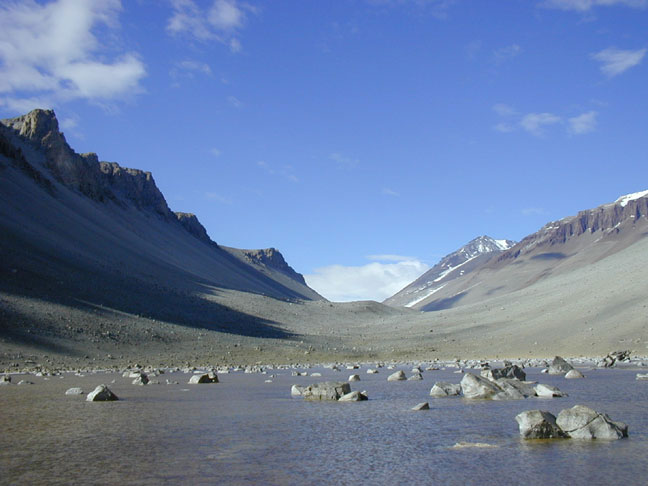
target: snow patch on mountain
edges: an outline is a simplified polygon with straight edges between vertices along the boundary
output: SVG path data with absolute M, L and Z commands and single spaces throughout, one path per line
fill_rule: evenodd
M 625 195 L 618 198 L 615 202 L 615 204 L 620 204 L 621 207 L 625 207 L 629 202 L 635 200 L 648 196 L 648 190 L 643 191 L 630 194 Z

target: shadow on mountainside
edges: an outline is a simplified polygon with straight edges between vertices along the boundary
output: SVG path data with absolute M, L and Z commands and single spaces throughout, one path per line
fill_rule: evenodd
M 11 262 L 6 260 L 0 264 L 0 294 L 33 300 L 39 304 L 66 307 L 117 322 L 124 317 L 119 314 L 124 313 L 133 318 L 142 317 L 191 328 L 216 331 L 236 335 L 274 339 L 292 339 L 294 335 L 281 329 L 276 322 L 250 315 L 198 296 L 211 283 L 186 279 L 182 281 L 182 288 L 173 288 L 108 272 L 98 272 L 83 268 L 70 266 L 67 262 L 59 269 L 59 262 L 49 261 L 46 270 L 34 270 L 34 262 Z M 33 315 L 33 312 L 25 312 L 21 319 L 13 320 L 10 314 L 0 328 L 0 335 L 17 338 L 24 334 L 21 330 L 25 321 L 25 315 Z M 42 324 L 36 319 L 32 326 Z
M 451 308 L 466 295 L 466 292 L 464 291 L 453 296 L 435 301 L 432 302 L 426 305 L 421 308 L 422 311 L 427 312 L 442 310 Z

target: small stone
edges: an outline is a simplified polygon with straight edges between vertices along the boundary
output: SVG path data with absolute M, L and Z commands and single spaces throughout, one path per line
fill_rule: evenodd
M 416 373 L 414 374 L 408 378 L 408 381 L 418 381 L 423 380 L 423 377 L 421 373 Z
M 74 388 L 69 388 L 65 393 L 65 395 L 79 395 L 83 394 L 83 390 L 81 388 L 77 387 L 72 387 Z
M 537 396 L 543 398 L 563 397 L 568 396 L 566 393 L 561 392 L 558 388 L 549 385 L 541 384 L 537 384 L 534 389 Z
M 342 396 L 337 400 L 343 402 L 354 401 L 352 402 L 359 401 L 363 401 L 368 400 L 368 397 L 364 394 L 360 392 L 356 391 L 352 391 L 352 392 L 346 394 Z
M 204 374 L 197 374 L 192 376 L 187 384 L 204 384 L 219 383 L 218 377 L 215 373 L 211 372 Z
M 360 381 L 360 376 L 357 374 L 353 374 L 349 376 L 348 381 L 351 382 L 355 382 Z

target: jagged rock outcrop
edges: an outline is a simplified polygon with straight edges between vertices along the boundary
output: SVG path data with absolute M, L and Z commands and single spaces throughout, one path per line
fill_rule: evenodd
M 265 266 L 279 271 L 305 285 L 306 283 L 303 276 L 290 267 L 280 252 L 274 248 L 267 248 L 269 249 L 247 250 L 241 250 L 244 257 L 248 262 L 257 265 Z
M 206 230 L 195 215 L 191 213 L 175 212 L 174 214 L 178 220 L 187 231 L 198 239 L 207 243 L 213 243 L 206 231 Z

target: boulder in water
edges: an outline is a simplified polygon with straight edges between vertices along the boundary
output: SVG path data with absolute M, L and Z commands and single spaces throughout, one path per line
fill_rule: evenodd
M 202 384 L 219 383 L 218 377 L 216 373 L 210 372 L 211 373 L 200 374 L 196 374 L 191 377 L 188 384 Z
M 428 410 L 430 409 L 429 404 L 428 402 L 422 402 L 413 407 L 412 410 L 415 411 Z
M 541 439 L 568 438 L 567 434 L 557 425 L 555 416 L 548 412 L 539 410 L 530 410 L 518 414 L 515 418 L 519 426 L 520 435 L 526 439 Z
M 474 375 L 470 373 L 465 373 L 460 384 L 464 397 L 471 399 L 492 399 L 494 396 L 503 391 L 498 385 L 482 377 Z
M 388 376 L 387 381 L 402 381 L 407 379 L 406 375 L 405 374 L 402 370 L 400 370 Z
M 575 369 L 573 369 L 571 370 L 565 374 L 565 378 L 568 379 L 575 379 L 584 378 L 584 375 L 579 371 Z
M 436 382 L 430 391 L 430 396 L 438 398 L 442 397 L 455 396 L 460 395 L 461 391 L 461 385 L 444 382 Z
M 80 395 L 84 393 L 80 387 L 72 387 L 74 388 L 69 388 L 65 393 L 65 395 Z
M 352 392 L 349 383 L 345 382 L 322 382 L 305 387 L 302 392 L 302 396 L 307 400 L 338 400 L 343 396 Z
M 554 375 L 564 374 L 568 372 L 574 367 L 561 357 L 560 356 L 556 356 L 550 365 L 548 369 L 548 373 Z
M 539 384 L 534 387 L 535 392 L 538 397 L 544 398 L 563 397 L 568 395 L 562 392 L 557 388 L 549 385 Z
M 343 402 L 350 402 L 363 401 L 368 400 L 368 396 L 365 394 L 361 392 L 356 391 L 352 391 L 352 392 L 346 394 L 342 396 L 338 399 L 338 401 Z
M 119 398 L 105 385 L 103 384 L 98 386 L 91 392 L 87 396 L 86 401 L 115 401 Z
M 628 436 L 628 426 L 621 422 L 615 422 L 610 419 L 608 415 L 593 410 L 583 405 L 576 405 L 570 409 L 566 409 L 561 411 L 556 421 L 557 425 L 572 438 L 577 439 L 601 439 L 614 440 L 623 438 Z

